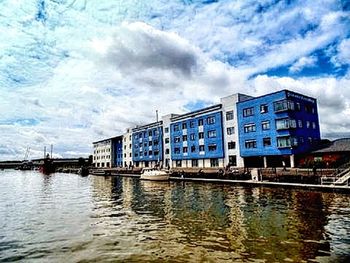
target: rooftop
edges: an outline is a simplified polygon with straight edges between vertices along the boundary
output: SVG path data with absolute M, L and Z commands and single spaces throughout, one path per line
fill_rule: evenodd
M 350 138 L 341 138 L 343 139 L 338 139 L 329 143 L 327 147 L 314 151 L 314 153 L 319 153 L 338 152 L 350 152 Z

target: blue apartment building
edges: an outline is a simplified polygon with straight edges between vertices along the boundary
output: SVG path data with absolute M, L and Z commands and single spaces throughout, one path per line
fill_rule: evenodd
M 133 162 L 136 167 L 153 167 L 157 164 L 162 165 L 163 159 L 163 136 L 162 121 L 157 122 L 141 126 L 132 129 L 132 158 Z
M 224 152 L 223 141 L 223 125 L 221 108 L 222 108 L 221 104 L 210 107 L 171 118 L 170 131 L 170 138 L 164 144 L 171 143 L 171 151 L 172 167 L 222 167 L 223 165 Z
M 114 159 L 113 160 L 112 167 L 122 167 L 123 165 L 123 136 L 117 136 L 112 139 L 112 155 Z
M 240 154 L 244 159 L 244 165 L 252 167 L 274 167 L 284 165 L 294 167 L 296 162 L 295 157 L 307 152 L 320 140 L 320 130 L 316 99 L 300 94 L 286 90 L 276 92 L 237 103 Z

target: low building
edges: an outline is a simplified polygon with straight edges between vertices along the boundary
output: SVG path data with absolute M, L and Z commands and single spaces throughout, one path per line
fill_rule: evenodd
M 343 164 L 350 162 L 350 138 L 341 138 L 324 144 L 318 149 L 307 154 L 301 158 L 300 157 L 299 166 L 310 167 L 316 165 L 320 167 L 327 168 L 331 168 L 338 167 Z
M 108 138 L 108 139 L 101 140 L 99 141 L 93 142 L 93 166 L 98 168 L 111 167 L 112 159 L 112 138 Z

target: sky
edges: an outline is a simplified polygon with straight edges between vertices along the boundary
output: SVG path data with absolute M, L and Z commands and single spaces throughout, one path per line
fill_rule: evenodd
M 201 0 L 150 0 L 146 1 L 126 0 L 0 0 L 0 160 L 10 160 L 23 159 L 27 148 L 30 147 L 29 159 L 43 157 L 43 149 L 53 144 L 54 157 L 78 157 L 92 155 L 92 142 L 123 134 L 126 128 L 155 121 L 155 111 L 159 111 L 160 116 L 172 113 L 183 113 L 218 103 L 220 98 L 238 92 L 253 96 L 257 96 L 283 89 L 287 89 L 314 97 L 318 102 L 322 138 L 334 139 L 350 136 L 350 0 L 304 0 L 300 1 L 256 0 Z

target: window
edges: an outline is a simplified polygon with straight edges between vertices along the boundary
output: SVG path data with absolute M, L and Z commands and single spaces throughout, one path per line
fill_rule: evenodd
M 193 141 L 195 140 L 195 135 L 196 134 L 192 133 L 190 135 L 190 140 Z
M 144 155 L 145 156 L 147 156 L 147 152 L 145 150 Z
M 255 132 L 256 130 L 256 125 L 254 124 L 248 124 L 244 125 L 244 132 L 246 133 Z
M 310 128 L 310 121 L 306 121 L 306 128 Z
M 179 131 L 179 126 L 180 125 L 176 124 L 174 126 L 174 131 Z
M 191 147 L 191 151 L 192 153 L 196 151 L 196 148 L 193 144 Z
M 165 138 L 165 144 L 168 144 L 169 142 L 169 138 Z
M 194 128 L 195 124 L 194 121 L 190 121 L 190 128 Z
M 179 147 L 175 147 L 174 150 L 174 154 L 180 154 L 180 148 Z
M 210 130 L 212 131 L 208 131 L 208 138 L 215 138 L 216 136 L 216 130 Z
M 226 114 L 226 121 L 233 120 L 234 119 L 234 115 L 233 110 L 231 111 L 227 111 Z
M 301 111 L 301 108 L 300 103 L 296 103 L 296 109 L 297 111 Z
M 260 113 L 267 113 L 268 112 L 268 108 L 267 104 L 263 104 L 261 105 L 260 106 Z
M 199 119 L 198 122 L 198 126 L 203 126 L 203 119 Z
M 182 138 L 183 141 L 187 141 L 187 135 L 183 135 Z
M 314 108 L 310 105 L 305 105 L 305 111 L 308 113 L 314 113 Z
M 227 135 L 231 135 L 235 133 L 234 127 L 227 127 Z
M 268 138 L 263 138 L 263 145 L 264 147 L 271 146 L 271 138 L 267 137 Z
M 153 142 L 151 141 L 149 141 L 148 144 L 150 146 L 152 146 Z M 146 144 L 145 146 L 147 146 Z
M 274 111 L 276 112 L 290 110 L 294 110 L 294 102 L 289 100 L 280 100 L 282 101 L 278 101 L 274 102 Z
M 152 156 L 152 151 L 149 151 L 148 154 L 150 156 Z
M 210 158 L 210 163 L 211 167 L 218 167 L 219 165 L 219 160 L 216 158 L 212 158 L 211 160 Z
M 200 153 L 201 152 L 204 151 L 204 145 L 200 145 L 199 148 Z
M 302 144 L 304 143 L 304 138 L 302 137 L 299 138 L 299 143 Z
M 159 144 L 158 140 L 154 140 L 153 144 L 155 145 L 153 146 L 157 146 Z
M 243 117 L 246 117 L 254 115 L 254 108 L 252 107 L 248 108 L 243 109 Z
M 174 143 L 176 143 L 180 142 L 180 138 L 181 137 L 177 136 L 175 137 L 174 138 Z
M 207 118 L 207 124 L 214 124 L 215 122 L 215 117 L 213 116 L 211 116 Z
M 168 133 L 169 132 L 169 128 L 167 126 L 165 129 L 165 133 Z
M 153 132 L 154 137 L 155 136 L 159 135 L 159 133 L 158 129 L 154 129 Z
M 197 159 L 193 159 L 192 162 L 192 167 L 198 167 L 198 160 Z
M 315 129 L 316 129 L 316 123 L 314 122 L 312 122 L 312 128 Z
M 180 160 L 176 160 L 176 167 L 182 167 L 182 161 Z
M 169 154 L 169 149 L 167 149 L 169 148 L 165 149 L 165 154 Z
M 285 137 L 277 137 L 277 146 L 278 148 L 282 148 L 293 147 L 298 145 L 297 139 L 293 137 L 287 136 L 283 136 Z
M 197 135 L 199 135 L 199 139 L 203 139 L 204 137 L 204 132 L 201 132 Z
M 296 120 L 285 118 L 287 119 L 282 119 L 276 120 L 276 129 L 279 130 L 292 128 L 296 128 Z
M 229 142 L 228 143 L 228 149 L 235 149 L 236 147 L 236 143 L 233 141 Z
M 209 151 L 216 151 L 217 149 L 217 145 L 215 144 L 211 144 L 213 145 L 209 145 L 208 148 Z
M 188 151 L 188 147 L 183 147 L 183 153 L 187 153 Z
M 257 145 L 256 140 L 249 140 L 245 141 L 245 148 L 257 148 Z
M 270 121 L 263 121 L 261 125 L 262 125 L 262 130 L 269 130 L 270 128 Z
M 303 126 L 302 120 L 298 120 L 298 127 L 300 128 L 304 127 Z
M 149 136 L 152 136 L 152 132 L 151 129 L 148 133 Z
M 187 129 L 187 124 L 186 123 L 182 123 L 182 129 Z

